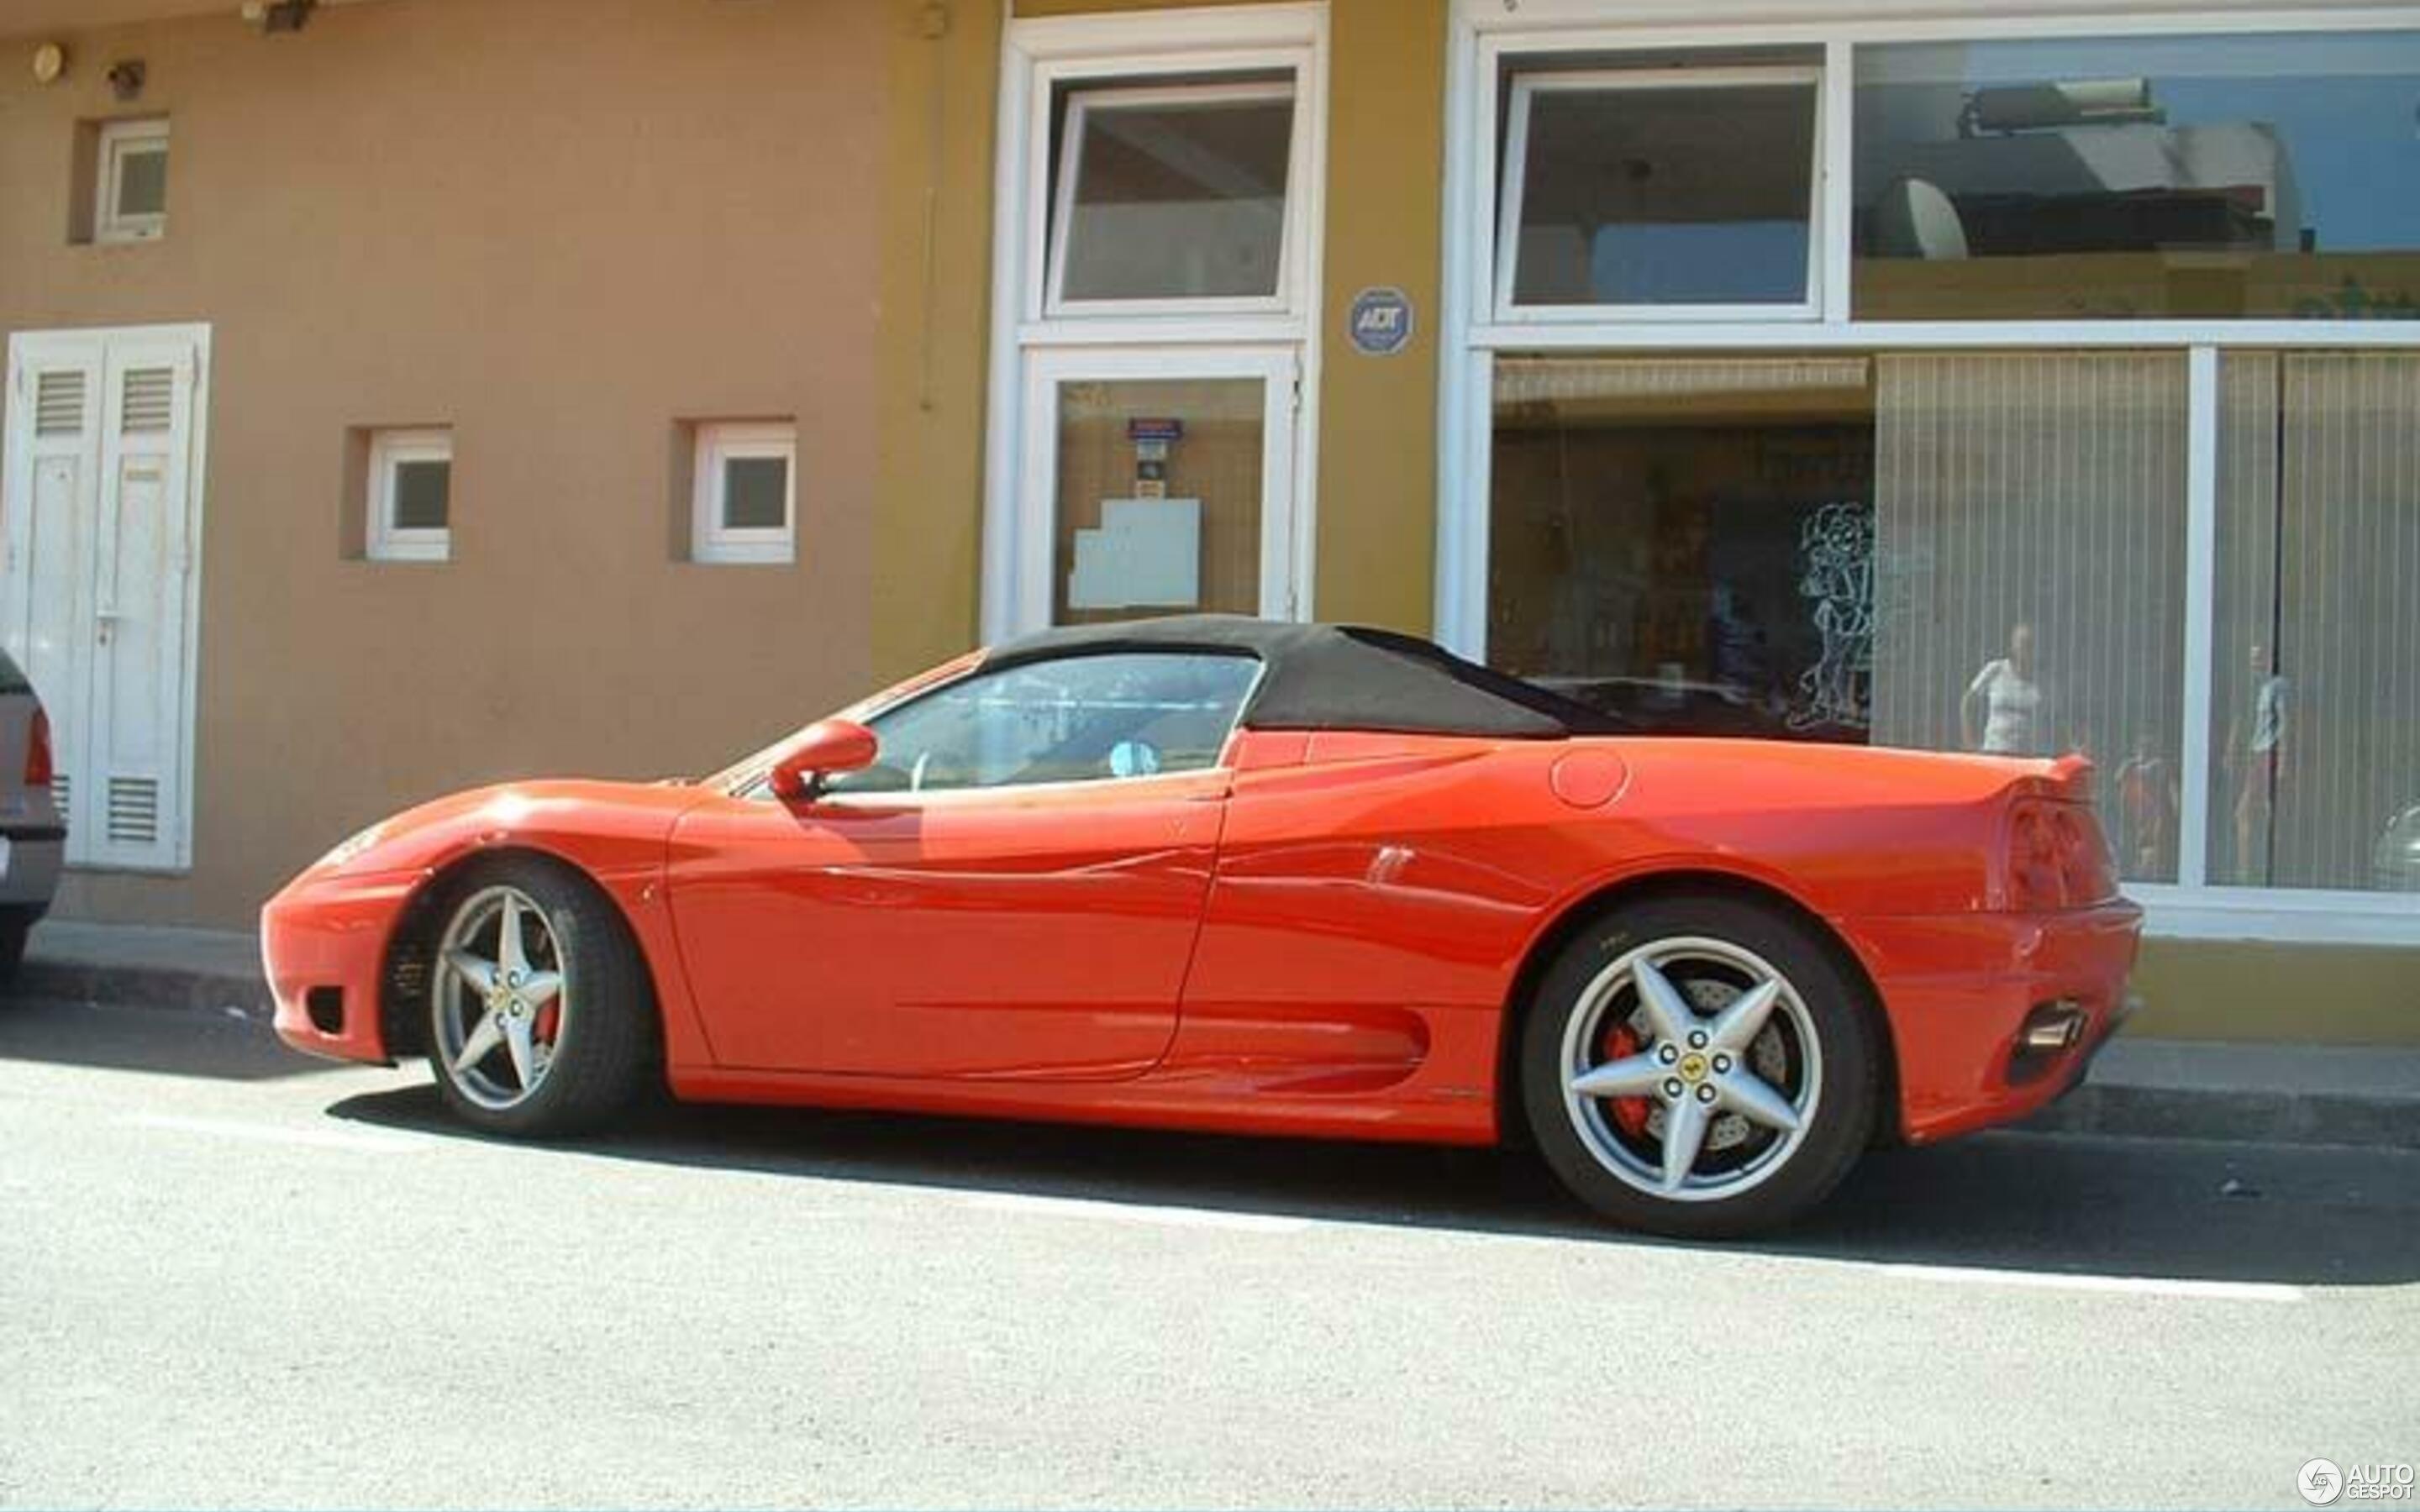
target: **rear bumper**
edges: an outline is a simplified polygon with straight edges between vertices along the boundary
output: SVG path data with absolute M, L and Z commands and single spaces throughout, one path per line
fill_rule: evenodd
M 264 970 L 275 1002 L 274 1027 L 281 1040 L 296 1050 L 334 1059 L 391 1063 L 380 1017 L 382 966 L 393 928 L 422 873 L 405 872 L 365 876 L 303 877 L 280 893 L 262 910 L 261 939 Z
M 47 906 L 55 892 L 63 863 L 65 829 L 54 823 L 13 827 L 0 825 L 0 842 L 5 842 L 5 864 L 0 864 L 0 905 L 15 906 L 31 905 Z
M 1852 936 L 1885 999 L 1899 1068 L 1901 1133 L 1912 1143 L 1924 1143 L 2024 1118 L 2063 1095 L 2083 1078 L 2091 1059 L 2133 1008 L 2126 987 L 2140 935 L 2141 910 L 2119 900 L 2086 909 L 2038 914 L 1974 914 L 1935 918 L 1866 919 L 1854 927 Z M 2071 1044 L 2028 1055 L 2022 1042 L 2027 1019 L 2051 1004 L 2074 1011 L 2082 1022 Z

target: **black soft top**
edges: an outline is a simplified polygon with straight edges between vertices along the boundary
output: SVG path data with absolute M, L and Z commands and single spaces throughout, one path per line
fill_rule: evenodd
M 1239 720 L 1244 727 L 1264 730 L 1354 731 L 1536 739 L 1610 732 L 1615 723 L 1606 715 L 1531 684 L 1465 660 L 1422 639 L 1375 628 L 1272 621 L 1232 615 L 1191 615 L 1047 630 L 993 647 L 982 662 L 987 670 L 1074 655 L 1151 652 L 1250 656 L 1265 668 Z

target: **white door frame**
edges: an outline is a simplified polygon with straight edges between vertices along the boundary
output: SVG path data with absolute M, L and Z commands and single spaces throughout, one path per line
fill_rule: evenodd
M 209 322 L 14 332 L 8 339 L 4 435 L 0 435 L 0 625 L 16 625 L 28 610 L 31 566 L 27 512 L 32 497 L 31 369 L 38 363 L 83 362 L 106 382 L 111 352 L 127 347 L 180 348 L 192 354 L 193 386 L 185 455 L 171 460 L 183 471 L 186 519 L 182 602 L 183 653 L 178 689 L 179 729 L 170 733 L 176 751 L 177 801 L 169 828 L 172 871 L 183 872 L 192 867 L 197 713 L 196 703 L 212 328 Z M 96 426 L 115 410 L 115 403 L 105 391 L 89 398 Z M 74 774 L 85 792 L 98 794 L 87 772 Z M 87 870 L 120 869 L 80 862 Z M 79 695 L 89 703 L 89 688 Z
M 1263 382 L 1263 436 L 1259 615 L 1290 618 L 1295 592 L 1296 389 L 1298 363 L 1294 347 L 1190 347 L 1173 351 L 1089 347 L 1055 348 L 1030 353 L 1026 367 L 1016 537 L 1015 590 L 1016 620 L 1024 627 L 1048 626 L 1052 619 L 1056 565 L 1059 439 L 1056 391 L 1063 383 L 1243 378 Z
M 1312 611 L 1326 142 L 1327 10 L 1324 0 L 1207 7 L 1161 11 L 1013 20 L 1003 29 L 998 106 L 981 572 L 981 639 L 995 642 L 1048 624 L 1047 539 L 1041 544 L 1045 579 L 1038 617 L 1026 578 L 1035 548 L 1030 542 L 1028 364 L 1070 348 L 1087 348 L 1094 359 L 1117 348 L 1150 366 L 1135 375 L 1177 378 L 1202 375 L 1201 361 L 1218 348 L 1275 347 L 1296 355 L 1291 452 L 1284 469 L 1290 503 L 1280 552 L 1291 577 L 1282 594 L 1264 591 L 1264 612 L 1306 619 Z M 1295 108 L 1280 298 L 1265 309 L 1220 309 L 1218 301 L 1152 301 L 1053 312 L 1046 301 L 1053 90 L 1064 86 L 1291 69 Z M 1264 514 L 1264 563 L 1270 561 L 1269 517 Z

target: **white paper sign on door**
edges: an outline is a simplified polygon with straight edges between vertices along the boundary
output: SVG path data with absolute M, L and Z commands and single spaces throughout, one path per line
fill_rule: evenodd
M 1086 610 L 1137 608 L 1192 608 L 1200 603 L 1201 501 L 1197 499 L 1110 499 L 1103 501 L 1100 528 L 1076 532 L 1067 602 L 1071 609 Z

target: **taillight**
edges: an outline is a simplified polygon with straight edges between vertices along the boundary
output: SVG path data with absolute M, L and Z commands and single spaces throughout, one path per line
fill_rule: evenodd
M 33 714 L 23 775 L 23 785 L 29 788 L 50 788 L 54 781 L 54 760 L 50 726 L 46 712 L 38 706 Z
M 2009 905 L 2015 910 L 2081 907 L 2106 900 L 2112 890 L 2110 868 L 2098 824 L 2090 810 L 2082 804 L 2024 798 L 2011 811 L 2008 862 Z

